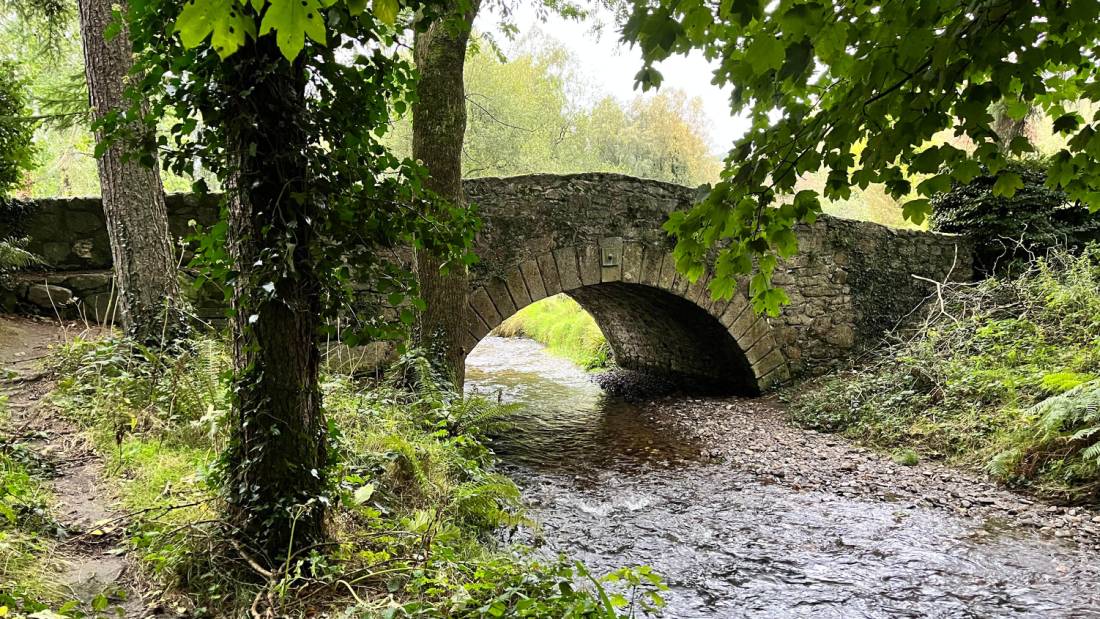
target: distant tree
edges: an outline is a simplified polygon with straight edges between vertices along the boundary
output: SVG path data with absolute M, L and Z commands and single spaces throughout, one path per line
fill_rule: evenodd
M 719 160 L 711 154 L 705 137 L 706 121 L 701 112 L 701 103 L 673 90 L 623 103 L 609 96 L 594 100 L 586 90 L 578 89 L 580 61 L 554 40 L 531 34 L 510 57 L 502 58 L 486 41 L 475 39 L 466 61 L 465 80 L 468 125 L 462 151 L 465 177 L 502 176 L 538 173 L 614 172 L 692 185 L 715 181 L 721 166 Z M 412 131 L 407 119 L 398 123 L 389 141 L 399 152 Z
M 15 66 L 11 63 L 0 60 L 0 210 L 4 205 L 4 201 L 23 181 L 25 173 L 32 167 L 35 150 L 32 142 L 34 126 L 27 103 L 27 91 L 24 83 L 19 77 Z M 27 266 L 35 262 L 36 258 L 20 247 L 20 240 L 9 236 L 4 231 L 0 236 L 0 277 L 6 271 Z
M 1019 121 L 1034 107 L 1053 119 L 1055 131 L 1071 137 L 1065 147 L 1051 158 L 1045 180 L 1048 187 L 1064 191 L 1071 202 L 1094 212 L 1100 207 L 1100 137 L 1095 124 L 1070 108 L 1075 101 L 1100 101 L 1100 68 L 1095 57 L 1100 40 L 1100 4 L 1093 0 L 981 0 L 974 2 L 915 0 L 901 4 L 880 1 L 748 0 L 714 3 L 703 0 L 637 0 L 622 33 L 626 41 L 640 44 L 645 62 L 636 79 L 645 88 L 660 86 L 662 77 L 656 65 L 670 56 L 696 50 L 715 60 L 714 82 L 732 87 L 731 112 L 749 114 L 753 127 L 730 150 L 721 182 L 692 211 L 675 215 L 668 225 L 677 236 L 677 267 L 693 279 L 702 275 L 712 248 L 720 244 L 709 289 L 715 296 L 730 297 L 738 276 L 754 273 L 750 287 L 755 309 L 774 313 L 789 299 L 770 282 L 778 261 L 798 251 L 793 225 L 811 221 L 822 211 L 819 196 L 844 200 L 854 188 L 881 182 L 896 200 L 913 191 L 910 175 L 927 175 L 914 188 L 919 195 L 903 204 L 903 216 L 919 224 L 930 214 L 930 197 L 975 179 L 985 168 L 995 179 L 992 192 L 1010 198 L 1024 183 L 1019 174 L 1005 167 L 1009 156 L 1030 152 L 1034 146 L 1026 135 L 1017 135 L 1005 145 L 999 138 L 990 106 L 1004 100 L 1007 118 Z M 799 175 L 827 169 L 825 189 L 793 192 Z M 974 145 L 968 149 L 949 144 L 929 144 L 935 134 L 949 129 Z
M 118 305 L 122 322 L 131 336 L 148 344 L 162 343 L 173 338 L 186 328 L 177 273 L 177 259 L 168 227 L 167 212 L 157 158 L 151 154 L 142 159 L 130 154 L 131 147 L 121 140 L 109 141 L 99 130 L 96 150 L 103 208 L 111 246 Z M 127 30 L 116 18 L 116 0 L 78 0 L 88 96 L 94 119 L 100 122 L 130 107 L 124 92 L 132 64 L 132 51 Z M 148 129 L 136 122 L 127 127 L 141 139 L 151 140 Z
M 0 201 L 23 183 L 25 173 L 30 170 L 34 162 L 35 149 L 32 141 L 35 125 L 29 108 L 26 84 L 20 77 L 16 67 L 10 62 L 0 61 Z

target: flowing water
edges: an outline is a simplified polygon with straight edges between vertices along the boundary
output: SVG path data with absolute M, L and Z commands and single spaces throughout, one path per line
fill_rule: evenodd
M 468 357 L 467 388 L 520 405 L 519 425 L 493 443 L 509 473 L 520 483 L 533 516 L 540 522 L 545 552 L 562 552 L 584 561 L 595 574 L 626 565 L 648 564 L 663 575 L 671 588 L 664 617 L 1100 617 L 1100 597 L 1095 581 L 1081 577 L 1082 554 L 1071 546 L 1033 533 L 954 516 L 943 510 L 921 508 L 901 514 L 891 501 L 846 497 L 828 492 L 799 490 L 780 484 L 765 484 L 732 464 L 706 459 L 707 445 L 655 422 L 652 414 L 624 401 L 605 396 L 586 374 L 529 340 L 488 337 Z

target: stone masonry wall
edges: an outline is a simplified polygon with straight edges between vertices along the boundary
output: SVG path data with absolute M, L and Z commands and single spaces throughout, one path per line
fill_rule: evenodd
M 748 308 L 746 284 L 730 301 L 713 301 L 705 291 L 706 280 L 691 284 L 674 271 L 670 254 L 673 244 L 661 227 L 670 212 L 690 207 L 697 194 L 692 188 L 612 174 L 584 174 L 563 176 L 542 175 L 466 180 L 467 197 L 478 206 L 484 224 L 476 244 L 481 261 L 472 268 L 468 348 L 516 310 L 559 291 L 572 295 L 596 316 L 620 362 L 627 367 L 701 376 L 758 391 L 792 376 L 821 373 L 850 357 L 854 351 L 873 344 L 930 293 L 932 285 L 913 277 L 969 279 L 970 251 L 959 237 L 893 229 L 878 225 L 823 216 L 813 226 L 799 226 L 800 254 L 782 263 L 774 278 L 793 300 L 777 319 L 758 317 Z M 48 312 L 81 313 L 100 320 L 110 317 L 110 251 L 102 211 L 96 197 L 16 203 L 0 211 L 0 237 L 12 235 L 28 238 L 27 249 L 47 260 L 48 268 L 18 275 L 3 300 L 6 306 Z M 190 232 L 190 223 L 211 224 L 217 217 L 217 198 L 171 195 L 167 201 L 172 233 L 182 238 Z M 218 315 L 219 299 L 200 300 L 201 314 Z

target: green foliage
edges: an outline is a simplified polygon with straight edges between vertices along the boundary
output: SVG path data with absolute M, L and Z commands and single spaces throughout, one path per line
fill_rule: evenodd
M 1028 152 L 1034 147 L 1025 135 L 1000 144 L 990 106 L 1005 100 L 1009 116 L 1018 120 L 1037 107 L 1069 141 L 1047 164 L 1046 187 L 1064 191 L 1069 201 L 1094 212 L 1100 209 L 1100 116 L 1086 118 L 1072 108 L 1079 101 L 1100 101 L 1100 69 L 1092 56 L 1100 36 L 1100 5 L 1093 0 L 1061 2 L 944 2 L 940 0 L 912 0 L 902 9 L 878 0 L 845 2 L 736 0 L 716 3 L 700 0 L 657 0 L 635 3 L 623 39 L 641 46 L 645 63 L 636 80 L 645 88 L 659 86 L 662 78 L 655 65 L 672 55 L 698 50 L 715 62 L 714 83 L 731 87 L 731 112 L 749 116 L 753 126 L 730 149 L 722 177 L 707 197 L 687 213 L 670 220 L 669 230 L 677 235 L 677 266 L 694 280 L 703 274 L 711 249 L 719 247 L 711 292 L 730 294 L 726 280 L 751 273 L 754 308 L 774 314 L 786 300 L 772 288 L 771 276 L 779 259 L 792 251 L 789 234 L 797 222 L 812 222 L 822 209 L 819 198 L 846 199 L 853 189 L 880 183 L 894 199 L 908 198 L 902 213 L 917 224 L 931 213 L 930 197 L 949 188 L 951 180 L 966 184 L 982 165 L 994 178 L 994 193 L 1011 198 L 1024 180 L 1005 167 L 1008 156 Z M 827 170 L 824 189 L 795 191 L 799 175 Z M 969 141 L 971 148 L 934 143 L 933 137 L 947 130 Z M 929 174 L 915 189 L 910 177 Z
M 551 352 L 566 357 L 587 370 L 606 368 L 611 364 L 611 351 L 601 330 L 592 317 L 576 301 L 564 294 L 559 294 L 529 305 L 504 321 L 493 333 L 503 337 L 527 337 L 546 345 Z
M 131 544 L 151 577 L 160 581 L 178 598 L 173 603 L 193 608 L 197 616 L 238 616 L 259 598 L 279 617 L 324 609 L 335 617 L 488 617 L 593 618 L 637 616 L 660 603 L 661 580 L 647 568 L 628 568 L 604 578 L 592 578 L 584 568 L 564 560 L 538 560 L 521 548 L 499 545 L 497 531 L 526 524 L 515 483 L 498 473 L 483 433 L 504 427 L 513 411 L 479 398 L 466 399 L 454 393 L 423 358 L 410 353 L 385 384 L 366 384 L 348 376 L 328 375 L 322 382 L 330 435 L 334 507 L 328 517 L 333 539 L 326 547 L 288 556 L 280 566 L 256 581 L 249 548 L 231 544 L 215 510 L 223 477 L 210 472 L 228 430 L 224 421 L 229 360 L 226 343 L 218 338 L 181 343 L 176 351 L 154 352 L 122 339 L 74 340 L 56 351 L 52 365 L 64 377 L 52 399 L 66 415 L 88 427 L 105 458 L 123 507 L 140 514 L 129 527 Z M 620 592 L 637 601 L 636 607 L 621 606 Z M 411 391 L 393 385 L 417 385 Z
M 464 76 L 467 99 L 467 127 L 463 147 L 463 173 L 467 178 L 545 173 L 612 172 L 694 186 L 718 179 L 719 162 L 709 151 L 700 101 L 673 90 L 623 103 L 612 97 L 598 97 L 578 89 L 581 60 L 551 38 L 530 35 L 511 58 L 504 59 L 490 50 L 484 40 L 475 40 L 467 57 Z M 395 153 L 408 154 L 411 143 L 411 114 L 405 114 L 386 140 Z
M 950 191 L 938 194 L 932 200 L 932 228 L 938 231 L 961 234 L 973 240 L 979 268 L 992 273 L 998 266 L 1008 268 L 1013 261 L 1027 258 L 1029 252 L 1038 252 L 1057 245 L 1081 245 L 1100 236 L 1100 219 L 1071 203 L 1063 191 L 1046 187 L 1045 163 L 1036 159 L 1008 163 L 1004 170 L 1022 183 L 1011 197 L 997 195 L 998 177 L 988 174 L 987 170 L 966 184 L 955 183 Z
M 56 581 L 55 564 L 48 559 L 55 547 L 54 538 L 61 530 L 51 514 L 50 505 L 52 498 L 48 493 L 44 479 L 49 470 L 26 445 L 0 432 L 0 605 L 15 613 L 31 613 L 58 607 L 64 598 L 62 589 Z M 8 419 L 6 398 L 0 397 L 0 423 L 7 424 Z
M 909 447 L 929 457 L 945 457 L 967 466 L 987 469 L 1000 480 L 1035 486 L 1037 490 L 1073 500 L 1095 500 L 1100 489 L 1100 468 L 1096 459 L 1100 435 L 1095 405 L 1096 378 L 1100 371 L 1100 248 L 1094 245 L 1081 256 L 1058 249 L 1013 278 L 993 278 L 975 285 L 950 285 L 943 290 L 944 302 L 930 301 L 926 321 L 914 330 L 901 333 L 897 342 L 881 351 L 870 367 L 830 377 L 813 384 L 791 407 L 794 421 L 822 431 L 839 432 L 884 448 Z
M 28 95 L 25 82 L 20 78 L 15 66 L 0 58 L 0 200 L 6 197 L 23 183 L 25 173 L 33 166 L 35 151 L 32 142 L 35 125 L 28 106 Z

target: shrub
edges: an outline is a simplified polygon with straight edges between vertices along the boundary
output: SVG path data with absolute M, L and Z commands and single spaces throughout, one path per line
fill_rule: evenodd
M 484 438 L 486 431 L 506 423 L 511 410 L 479 398 L 464 398 L 436 376 L 425 359 L 406 355 L 389 383 L 372 384 L 344 375 L 323 376 L 324 409 L 328 418 L 333 487 L 329 488 L 331 545 L 277 561 L 282 566 L 259 577 L 247 550 L 234 541 L 218 518 L 219 475 L 208 473 L 225 438 L 227 344 L 219 338 L 182 342 L 170 353 L 147 350 L 127 339 L 76 340 L 56 351 L 54 365 L 63 376 L 53 400 L 70 417 L 90 428 L 102 453 L 110 459 L 124 507 L 144 514 L 130 526 L 131 542 L 149 570 L 199 616 L 246 616 L 261 602 L 275 616 L 331 615 L 454 618 L 497 616 L 608 618 L 637 615 L 660 602 L 661 581 L 646 568 L 623 569 L 603 579 L 589 577 L 581 566 L 562 560 L 535 559 L 522 548 L 500 545 L 498 531 L 525 523 L 517 485 L 493 469 L 494 457 Z M 647 605 L 630 608 L 625 597 L 603 589 L 627 589 Z M 587 580 L 594 591 L 576 585 Z
M 1028 258 L 1028 252 L 1040 252 L 1055 246 L 1082 246 L 1088 241 L 1100 239 L 1100 219 L 1068 200 L 1063 192 L 1046 186 L 1046 163 L 1039 160 L 1024 160 L 1010 163 L 1005 170 L 1018 174 L 1024 185 L 1010 198 L 996 196 L 993 192 L 996 175 L 984 174 L 965 185 L 956 184 L 950 191 L 933 197 L 932 230 L 964 235 L 974 241 L 976 267 L 986 274 L 1002 268 L 1008 269 L 1019 260 Z
M 23 182 L 24 173 L 32 168 L 35 152 L 32 142 L 34 130 L 34 124 L 30 119 L 26 84 L 20 79 L 13 63 L 0 61 L 0 200 L 4 199 Z
M 993 278 L 977 284 L 949 284 L 942 289 L 943 303 L 931 301 L 923 324 L 896 335 L 895 342 L 880 351 L 871 365 L 812 382 L 792 407 L 791 414 L 796 423 L 824 431 L 839 432 L 884 448 L 911 447 L 926 456 L 947 458 L 965 466 L 986 469 L 997 478 L 1073 500 L 1093 500 L 1099 495 L 1100 416 L 1087 406 L 1100 369 L 1100 247 L 1093 245 L 1077 256 L 1058 249 L 1014 277 Z M 1063 399 L 1036 406 L 1059 393 Z

